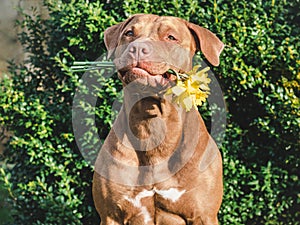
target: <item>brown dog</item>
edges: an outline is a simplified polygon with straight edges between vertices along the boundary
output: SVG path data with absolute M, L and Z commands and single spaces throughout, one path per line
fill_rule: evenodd
M 222 180 L 222 161 L 218 148 L 210 136 L 198 112 L 194 109 L 188 112 L 171 102 L 171 96 L 164 96 L 165 92 L 177 77 L 167 72 L 171 68 L 176 71 L 186 72 L 192 68 L 192 58 L 197 50 L 201 50 L 211 64 L 217 66 L 219 62 L 219 57 L 224 45 L 215 35 L 206 29 L 179 18 L 142 14 L 138 14 L 117 25 L 108 28 L 105 32 L 105 43 L 108 50 L 109 57 L 114 56 L 114 61 L 120 78 L 124 86 L 124 102 L 121 110 L 96 160 L 93 184 L 93 195 L 95 204 L 103 225 L 213 225 L 218 225 L 217 214 L 221 204 L 223 191 Z

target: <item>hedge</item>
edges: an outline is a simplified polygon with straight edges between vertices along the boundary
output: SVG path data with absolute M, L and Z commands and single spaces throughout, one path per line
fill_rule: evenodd
M 121 0 L 111 1 L 83 0 L 48 0 L 44 2 L 49 11 L 49 18 L 41 17 L 38 13 L 27 15 L 18 24 L 22 29 L 19 38 L 28 57 L 22 64 L 10 63 L 10 77 L 2 78 L 0 86 L 0 124 L 13 132 L 13 136 L 8 144 L 1 164 L 0 185 L 5 198 L 0 198 L 0 206 L 4 204 L 12 209 L 6 224 L 85 224 L 99 224 L 100 220 L 95 210 L 91 195 L 92 167 L 79 150 L 72 127 L 72 104 L 77 88 L 81 86 L 82 73 L 72 73 L 69 69 L 74 61 L 95 60 L 106 52 L 103 41 L 103 32 L 106 28 L 123 20 L 134 13 L 149 13 L 178 16 L 210 29 L 226 44 L 219 67 L 214 69 L 214 73 L 223 91 L 227 106 L 227 124 L 225 137 L 220 148 L 223 156 L 224 170 L 224 199 L 219 215 L 220 224 L 234 224 L 295 225 L 300 224 L 299 137 L 299 89 L 300 85 L 299 60 L 299 0 L 291 1 L 260 0 L 246 1 L 210 0 L 202 1 L 188 0 L 166 1 L 151 0 L 145 1 Z M 90 129 L 89 120 L 84 120 L 81 143 L 87 152 L 94 150 L 93 139 L 96 134 L 104 139 L 111 125 L 114 100 L 120 98 L 121 85 L 114 76 L 104 80 L 101 73 L 96 75 L 95 85 L 84 91 L 93 93 L 98 100 L 96 110 L 88 100 L 81 110 L 96 116 L 97 129 Z M 199 110 L 204 114 L 211 109 L 207 106 Z M 206 123 L 210 125 L 209 116 L 205 116 Z

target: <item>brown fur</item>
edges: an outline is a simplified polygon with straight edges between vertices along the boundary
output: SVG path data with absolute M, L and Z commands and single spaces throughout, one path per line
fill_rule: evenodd
M 198 225 L 218 225 L 217 215 L 222 199 L 222 160 L 218 149 L 208 132 L 199 113 L 195 109 L 188 112 L 171 103 L 170 97 L 158 94 L 135 97 L 144 94 L 127 89 L 130 83 L 138 78 L 143 78 L 146 86 L 153 92 L 158 84 L 151 79 L 155 76 L 162 76 L 170 67 L 178 71 L 189 71 L 192 66 L 192 58 L 195 52 L 200 49 L 208 60 L 214 65 L 219 65 L 219 55 L 223 48 L 223 44 L 216 36 L 206 29 L 175 17 L 163 17 L 139 14 L 134 16 L 123 22 L 107 29 L 105 33 L 105 43 L 111 56 L 115 57 L 115 63 L 124 86 L 124 103 L 117 119 L 102 148 L 96 161 L 93 183 L 93 194 L 96 208 L 101 218 L 101 225 L 183 225 L 187 224 Z M 164 190 L 170 190 L 182 191 L 178 199 L 170 200 L 162 194 Z M 132 68 L 137 66 L 148 72 L 151 76 L 135 73 Z M 123 34 L 129 29 L 134 30 L 134 36 Z M 177 39 L 176 43 L 168 38 L 170 34 L 174 35 Z M 174 76 L 169 76 L 170 81 L 175 80 Z M 136 51 L 141 51 L 137 57 Z M 167 85 L 159 88 L 167 88 Z

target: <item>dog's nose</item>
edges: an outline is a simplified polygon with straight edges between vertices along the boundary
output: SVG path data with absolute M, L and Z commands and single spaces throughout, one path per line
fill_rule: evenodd
M 129 54 L 134 58 L 137 60 L 139 60 L 147 58 L 148 54 L 149 56 L 151 52 L 151 45 L 148 44 L 144 42 L 133 42 L 128 45 L 129 50 Z

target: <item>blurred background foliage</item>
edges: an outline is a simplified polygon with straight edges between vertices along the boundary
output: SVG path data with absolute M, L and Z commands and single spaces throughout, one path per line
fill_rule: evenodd
M 255 0 L 251 1 L 241 0 L 207 0 L 203 1 L 189 0 L 166 1 L 152 0 L 145 1 L 123 0 L 106 1 L 92 0 L 46 0 L 44 3 L 49 12 L 49 17 L 43 19 L 37 12 L 33 15 L 23 14 L 24 19 L 17 24 L 21 29 L 19 39 L 27 56 L 22 64 L 10 63 L 10 77 L 3 77 L 0 86 L 0 124 L 13 132 L 12 136 L 1 159 L 0 188 L 0 215 L 2 224 L 51 224 L 99 224 L 99 219 L 95 211 L 91 195 L 92 167 L 82 156 L 76 144 L 72 127 L 72 106 L 76 88 L 80 86 L 82 73 L 73 73 L 68 69 L 74 61 L 95 60 L 106 52 L 103 41 L 103 33 L 106 28 L 123 20 L 134 13 L 150 13 L 177 16 L 198 24 L 211 30 L 226 44 L 219 67 L 213 69 L 223 91 L 228 109 L 228 120 L 225 137 L 220 148 L 224 161 L 224 199 L 219 216 L 220 224 L 279 225 L 300 225 L 299 136 L 299 90 L 300 84 L 299 33 L 299 1 Z M 88 151 L 95 151 L 92 140 L 97 133 L 104 140 L 111 125 L 112 103 L 119 98 L 120 83 L 114 76 L 106 80 L 99 73 L 91 90 L 86 88 L 86 93 L 93 92 L 98 99 L 96 113 L 97 129 L 91 129 L 87 126 L 82 132 L 82 146 Z M 91 102 L 87 101 L 82 107 L 93 110 Z M 87 119 L 79 122 L 88 125 L 91 120 Z

